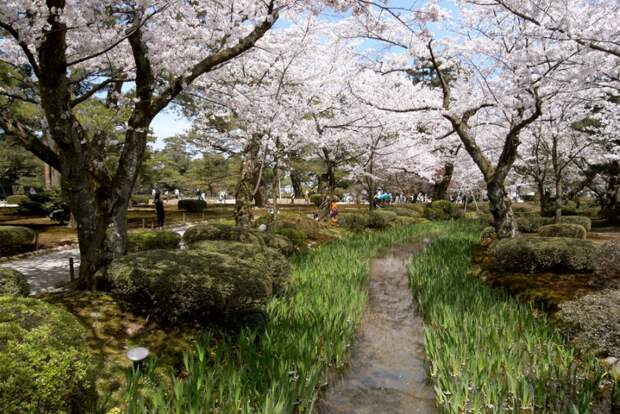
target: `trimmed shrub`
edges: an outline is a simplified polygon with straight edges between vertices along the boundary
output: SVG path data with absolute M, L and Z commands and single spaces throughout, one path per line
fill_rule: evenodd
M 149 195 L 143 194 L 135 194 L 131 196 L 130 201 L 132 206 L 136 206 L 147 205 L 149 204 L 149 201 L 153 198 Z
M 560 223 L 569 224 L 575 224 L 580 225 L 585 228 L 587 232 L 591 231 L 591 220 L 589 217 L 581 216 L 568 216 L 566 217 L 561 217 L 560 219 Z
M 480 235 L 480 241 L 481 245 L 486 247 L 487 246 L 491 245 L 496 239 L 497 241 L 497 236 L 495 228 L 491 226 L 490 226 L 483 229 Z
M 178 247 L 181 237 L 178 233 L 168 230 L 142 230 L 128 233 L 128 252 L 135 252 L 158 249 L 174 249 Z
M 525 233 L 537 233 L 540 227 L 544 225 L 553 224 L 553 219 L 544 217 L 534 214 L 528 214 L 526 215 L 519 216 L 516 218 L 518 229 L 519 231 Z
M 24 275 L 18 271 L 10 268 L 2 267 L 0 270 L 0 296 L 6 295 L 11 296 L 28 296 L 30 292 L 30 288 Z
M 285 219 L 278 219 L 273 221 L 269 227 L 272 231 L 276 231 L 283 228 L 293 228 L 301 231 L 305 234 L 305 238 L 317 239 L 319 232 L 319 225 L 317 221 L 308 218 L 302 217 L 289 217 Z
M 270 272 L 261 262 L 254 260 L 254 255 L 243 258 L 234 255 L 198 249 L 189 251 L 173 250 L 155 250 L 130 254 L 113 261 L 107 270 L 107 277 L 113 295 L 122 301 L 125 306 L 139 313 L 148 314 L 165 323 L 190 322 L 202 322 L 214 316 L 250 310 L 265 303 L 271 297 L 273 281 L 270 276 Z
M 182 210 L 189 212 L 204 212 L 207 208 L 207 204 L 204 200 L 196 199 L 184 199 L 178 201 L 177 209 Z
M 220 240 L 237 241 L 245 243 L 255 243 L 262 244 L 262 238 L 258 235 L 256 231 L 224 224 L 206 224 L 191 227 L 184 233 L 183 240 L 189 245 L 196 242 L 207 240 Z
M 318 207 L 320 206 L 322 199 L 322 195 L 320 194 L 313 194 L 311 195 L 310 195 L 309 199 L 311 203 Z
M 397 216 L 396 224 L 402 225 L 406 225 L 421 224 L 429 222 L 430 221 L 424 218 L 413 217 L 399 216 L 398 218 Z
M 580 225 L 576 224 L 567 224 L 562 223 L 558 224 L 553 224 L 541 226 L 538 231 L 538 234 L 542 237 L 566 237 L 580 239 L 585 239 L 587 233 L 584 227 Z
M 418 218 L 422 217 L 423 213 L 413 209 L 398 207 L 393 208 L 389 209 L 389 211 L 393 211 L 395 213 L 399 216 L 410 217 Z
M 451 215 L 443 210 L 444 209 L 430 207 L 426 207 L 424 213 L 424 217 L 428 219 L 433 221 L 438 220 L 449 220 L 451 217 Z
M 443 200 L 438 200 L 431 202 L 431 203 L 430 207 L 442 210 L 443 211 L 447 214 L 451 216 L 457 216 L 458 214 L 458 210 L 455 205 L 450 202 L 451 201 Z
M 192 246 L 192 250 L 223 254 L 231 256 L 239 259 L 251 261 L 257 267 L 262 268 L 264 272 L 268 273 L 273 283 L 273 291 L 276 293 L 282 292 L 289 285 L 290 266 L 285 257 L 275 249 L 254 244 L 218 240 L 216 241 L 205 241 L 197 243 Z
M 356 232 L 360 232 L 365 230 L 368 226 L 368 214 L 343 213 L 338 215 L 338 223 L 352 231 Z
M 0 298 L 0 379 L 0 412 L 7 413 L 33 414 L 44 413 L 79 413 L 92 412 L 92 405 L 96 399 L 93 372 L 87 349 L 85 330 L 73 315 L 60 308 L 35 299 L 4 296 Z
M 285 236 L 297 249 L 304 249 L 308 246 L 306 246 L 307 237 L 305 233 L 299 229 L 294 228 L 290 227 L 283 227 L 272 231 L 277 235 Z
M 35 232 L 30 228 L 18 226 L 0 226 L 0 254 L 8 255 L 25 252 L 34 249 Z
M 255 234 L 262 239 L 262 240 L 267 247 L 274 249 L 286 256 L 289 256 L 297 252 L 298 250 L 290 239 L 283 235 L 279 234 L 274 234 L 269 232 L 265 232 L 257 231 Z
M 29 197 L 25 195 L 11 195 L 6 198 L 6 203 L 9 204 L 18 205 L 21 203 L 29 200 Z
M 500 240 L 494 244 L 491 250 L 491 266 L 493 270 L 500 272 L 515 272 L 524 273 L 547 272 L 588 272 L 593 270 L 592 256 L 594 249 L 594 245 L 591 241 L 571 238 L 547 237 L 539 238 L 516 238 Z
M 395 223 L 397 218 L 397 214 L 391 211 L 387 210 L 375 210 L 370 212 L 368 216 L 368 227 L 374 229 L 382 229 L 387 227 L 393 223 Z
M 608 241 L 596 247 L 593 256 L 593 263 L 595 270 L 598 274 L 602 274 L 616 277 L 620 277 L 620 241 Z

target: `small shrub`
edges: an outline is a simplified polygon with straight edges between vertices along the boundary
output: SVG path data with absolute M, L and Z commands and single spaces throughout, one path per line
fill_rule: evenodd
M 458 215 L 458 210 L 455 205 L 450 202 L 451 201 L 443 200 L 436 200 L 431 203 L 431 207 L 437 209 L 444 211 L 444 212 L 452 217 L 454 217 Z
M 307 237 L 305 233 L 298 229 L 287 227 L 283 227 L 285 228 L 280 228 L 272 231 L 276 234 L 283 236 L 290 240 L 293 245 L 298 249 L 302 250 L 306 248 Z
M 611 276 L 620 277 L 620 241 L 608 241 L 596 247 L 593 256 L 593 263 L 595 270 L 598 274 L 602 274 Z
M 397 217 L 396 223 L 400 225 L 408 225 L 421 224 L 429 222 L 429 220 L 422 218 L 414 217 L 401 216 Z
M 128 252 L 135 252 L 158 249 L 174 249 L 178 247 L 181 237 L 178 233 L 168 230 L 142 230 L 128 233 Z
M 21 203 L 29 200 L 28 196 L 24 195 L 11 195 L 6 198 L 6 202 L 7 204 L 18 205 Z
M 372 229 L 383 229 L 396 222 L 397 214 L 391 211 L 387 210 L 375 210 L 370 212 L 368 216 L 368 227 Z
M 430 207 L 426 207 L 424 213 L 424 217 L 431 221 L 440 220 L 449 220 L 451 217 L 451 215 L 443 210 L 444 209 Z
M 591 231 L 591 220 L 589 217 L 581 216 L 570 216 L 564 217 L 564 216 L 560 218 L 560 223 L 582 225 L 580 226 L 584 227 L 587 232 Z
M 189 245 L 196 242 L 207 240 L 220 240 L 237 241 L 245 243 L 255 243 L 262 244 L 263 242 L 261 238 L 256 231 L 224 224 L 207 224 L 190 227 L 183 235 L 183 240 Z
M 18 209 L 18 213 L 24 215 L 48 215 L 52 212 L 58 210 L 64 210 L 69 208 L 67 203 L 63 197 L 60 190 L 54 189 L 26 195 L 28 198 L 19 203 Z
M 204 212 L 207 208 L 207 204 L 204 200 L 196 199 L 184 199 L 178 201 L 178 209 L 183 210 L 189 212 Z
M 260 245 L 226 241 L 203 241 L 193 245 L 192 250 L 216 253 L 227 255 L 244 260 L 248 260 L 268 273 L 273 283 L 273 291 L 277 293 L 283 291 L 289 285 L 290 269 L 290 265 L 284 256 L 279 252 L 272 248 L 260 246 Z M 274 237 L 282 237 L 277 235 L 273 235 Z
M 266 246 L 270 248 L 274 249 L 286 256 L 289 256 L 297 252 L 298 250 L 293 243 L 289 238 L 283 235 L 279 234 L 274 234 L 269 232 L 265 232 L 257 231 L 255 234 L 261 238 Z
M 139 206 L 148 205 L 152 197 L 148 195 L 144 194 L 135 194 L 131 196 L 130 201 L 132 206 Z
M 28 296 L 30 292 L 30 288 L 24 275 L 18 271 L 10 268 L 2 267 L 0 270 L 0 296 L 6 295 L 9 296 Z
M 338 223 L 352 231 L 356 232 L 360 232 L 365 230 L 368 226 L 368 214 L 343 213 L 338 215 Z
M 536 214 L 528 214 L 520 216 L 516 218 L 518 229 L 519 231 L 525 233 L 537 233 L 540 227 L 544 225 L 553 224 L 553 219 L 551 218 L 542 217 Z
M 389 209 L 389 211 L 392 211 L 398 215 L 398 216 L 409 217 L 417 218 L 422 217 L 423 213 L 417 211 L 417 210 L 413 209 L 398 207 L 393 208 Z
M 593 270 L 592 255 L 595 247 L 591 241 L 571 238 L 547 237 L 540 238 L 516 238 L 500 240 L 494 244 L 491 250 L 491 267 L 497 272 L 517 272 L 521 273 L 550 272 L 560 273 L 567 272 L 587 272 Z
M 35 232 L 27 227 L 15 226 L 0 226 L 0 254 L 9 255 L 32 250 L 34 247 Z
M 495 228 L 491 226 L 490 226 L 483 229 L 480 235 L 480 242 L 482 246 L 488 246 L 492 244 L 496 239 L 497 241 L 497 236 Z
M 576 224 L 567 224 L 562 223 L 558 224 L 553 224 L 541 226 L 538 231 L 538 234 L 542 237 L 566 237 L 580 239 L 585 239 L 587 233 L 584 227 L 580 225 Z
M 323 198 L 321 194 L 313 194 L 309 196 L 310 203 L 311 203 L 318 207 L 321 205 L 322 199 Z
M 92 404 L 96 398 L 94 390 L 93 372 L 86 345 L 86 335 L 84 329 L 73 315 L 60 308 L 35 299 L 4 296 L 0 298 L 0 379 L 0 412 L 7 413 L 33 414 L 44 413 L 79 413 L 92 412 Z
M 280 229 L 287 228 L 291 228 L 296 229 L 304 233 L 306 238 L 316 239 L 319 234 L 319 225 L 317 221 L 304 217 L 289 217 L 285 219 L 280 219 L 273 221 L 269 227 L 271 231 L 276 231 Z
M 202 322 L 216 315 L 247 311 L 263 304 L 271 297 L 273 283 L 270 273 L 260 261 L 252 260 L 254 256 L 243 258 L 233 255 L 200 249 L 191 251 L 171 250 L 155 250 L 127 255 L 113 261 L 106 271 L 112 294 L 122 301 L 130 309 L 145 314 L 149 314 L 164 323 L 191 322 Z

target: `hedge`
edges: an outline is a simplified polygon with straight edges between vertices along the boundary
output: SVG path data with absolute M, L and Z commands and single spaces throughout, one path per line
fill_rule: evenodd
M 148 205 L 150 200 L 153 198 L 149 195 L 143 194 L 135 194 L 131 196 L 130 201 L 132 206 Z
M 608 241 L 596 247 L 593 256 L 593 263 L 595 270 L 597 273 L 620 278 L 620 241 Z
M 11 195 L 6 198 L 6 203 L 9 204 L 18 205 L 21 203 L 29 200 L 29 197 L 26 195 Z
M 263 242 L 266 246 L 276 250 L 286 256 L 289 256 L 299 251 L 294 245 L 289 238 L 279 234 L 275 234 L 265 231 L 255 231 L 255 235 L 262 239 Z
M 520 232 L 529 233 L 537 233 L 540 227 L 544 225 L 553 224 L 553 218 L 542 217 L 536 214 L 526 214 L 528 215 L 523 215 L 516 218 L 518 229 Z
M 204 212 L 207 208 L 207 204 L 204 200 L 194 199 L 184 199 L 178 201 L 178 206 L 176 207 L 180 210 L 184 210 L 188 212 Z
M 560 218 L 560 223 L 571 224 L 575 224 L 583 226 L 587 232 L 591 231 L 591 220 L 589 217 L 581 216 L 570 216 L 564 217 L 564 216 Z
M 365 230 L 368 226 L 368 214 L 343 213 L 338 215 L 338 223 L 352 231 L 356 232 L 360 232 Z
M 396 213 L 392 211 L 379 209 L 370 212 L 368 216 L 368 227 L 374 229 L 382 229 L 387 227 L 396 222 L 398 217 Z
M 30 292 L 30 288 L 24 275 L 18 271 L 10 268 L 2 267 L 0 270 L 0 296 L 6 295 L 9 296 L 28 296 Z
M 538 234 L 542 237 L 566 237 L 580 239 L 585 239 L 587 234 L 586 230 L 583 226 L 576 224 L 568 224 L 561 223 L 557 224 L 552 224 L 539 227 Z
M 424 213 L 425 218 L 432 220 L 446 220 L 458 217 L 459 213 L 455 205 L 446 200 L 438 200 L 433 202 L 425 208 Z
M 206 251 L 198 249 L 189 251 L 175 250 L 155 250 L 130 254 L 113 261 L 106 271 L 107 278 L 111 288 L 111 293 L 121 301 L 124 306 L 137 312 L 150 315 L 163 323 L 196 322 L 200 323 L 222 315 L 251 310 L 267 302 L 271 296 L 273 283 L 270 273 L 261 262 L 252 260 L 254 256 L 243 258 L 229 251 L 227 254 Z
M 592 258 L 594 250 L 594 245 L 591 241 L 571 238 L 549 237 L 538 237 L 536 238 L 516 238 L 500 240 L 495 243 L 490 250 L 491 268 L 498 272 L 517 272 L 521 273 L 552 272 L 562 273 L 567 272 L 589 272 L 593 270 L 593 263 Z
M 174 249 L 178 247 L 181 237 L 178 233 L 168 230 L 141 230 L 128 233 L 128 252 L 134 252 L 158 249 Z
M 319 232 L 319 226 L 318 222 L 312 219 L 304 217 L 288 217 L 285 219 L 278 219 L 272 222 L 269 226 L 270 230 L 275 231 L 279 230 L 283 228 L 291 228 L 296 229 L 301 231 L 305 234 L 305 238 L 317 239 Z
M 80 413 L 93 412 L 93 404 L 96 400 L 93 371 L 86 345 L 86 333 L 75 316 L 60 308 L 35 299 L 4 296 L 0 298 L 0 379 L 0 412 L 7 413 L 33 414 L 46 413 Z
M 283 236 L 288 239 L 293 245 L 297 249 L 302 250 L 307 247 L 306 243 L 308 238 L 306 233 L 299 229 L 290 227 L 283 227 L 272 231 L 277 235 Z
M 33 230 L 26 227 L 16 226 L 0 226 L 0 254 L 7 255 L 19 253 L 34 249 L 35 232 Z
M 420 212 L 416 209 L 405 208 L 399 207 L 393 207 L 395 208 L 390 208 L 389 211 L 393 211 L 395 213 L 399 216 L 410 217 L 418 218 L 422 217 L 423 213 L 424 212 Z
M 253 264 L 268 274 L 272 281 L 273 291 L 276 293 L 282 292 L 289 285 L 290 269 L 290 265 L 284 256 L 275 249 L 254 244 L 218 240 L 216 241 L 203 241 L 192 245 L 192 250 L 228 255 L 238 259 L 251 261 Z
M 262 238 L 254 231 L 249 229 L 223 224 L 207 224 L 190 227 L 184 234 L 182 239 L 189 245 L 196 242 L 207 240 L 220 240 L 237 241 L 247 243 L 263 243 Z

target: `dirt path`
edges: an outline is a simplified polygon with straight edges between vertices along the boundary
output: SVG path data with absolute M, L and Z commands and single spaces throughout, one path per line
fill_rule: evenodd
M 79 258 L 80 256 L 78 248 L 68 248 L 26 258 L 13 260 L 2 263 L 1 267 L 5 267 L 12 268 L 19 271 L 24 274 L 30 286 L 31 291 L 31 295 L 57 290 L 57 286 L 62 282 L 67 282 L 70 278 L 69 261 L 70 257 L 74 259 L 75 275 L 79 274 Z M 185 230 L 195 224 L 189 224 L 180 226 L 168 228 L 175 231 L 182 236 Z
M 412 256 L 421 249 L 422 243 L 397 248 L 372 261 L 370 273 L 368 306 L 358 333 L 358 337 L 353 345 L 351 365 L 340 382 L 329 388 L 319 406 L 319 413 L 326 414 L 347 413 L 366 414 L 431 413 L 435 412 L 435 401 L 432 387 L 427 384 L 423 346 L 423 322 L 416 312 L 416 308 L 408 282 L 407 266 Z

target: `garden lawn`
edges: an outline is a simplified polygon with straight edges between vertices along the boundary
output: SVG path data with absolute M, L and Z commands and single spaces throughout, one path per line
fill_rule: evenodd
M 365 308 L 367 297 L 367 279 L 369 262 L 381 249 L 440 233 L 479 229 L 478 225 L 453 222 L 445 222 L 400 227 L 378 232 L 370 232 L 347 239 L 331 242 L 293 260 L 294 283 L 290 291 L 282 297 L 272 300 L 267 307 L 267 322 L 262 332 L 247 330 L 234 339 L 214 339 L 208 334 L 194 352 L 185 355 L 182 375 L 173 376 L 171 385 L 154 385 L 148 374 L 141 376 L 133 376 L 126 391 L 126 411 L 130 413 L 197 413 L 202 412 L 247 413 L 253 412 L 270 413 L 310 412 L 314 406 L 321 387 L 325 386 L 332 373 L 346 365 L 349 355 L 348 351 Z
M 425 350 L 430 362 L 430 373 L 440 412 L 451 413 L 471 412 L 482 413 L 526 412 L 531 413 L 589 413 L 601 392 L 601 386 L 605 384 L 604 370 L 592 355 L 578 355 L 543 315 L 537 314 L 530 307 L 490 289 L 480 279 L 467 275 L 472 248 L 478 243 L 478 234 L 474 228 L 462 226 L 435 240 L 410 266 L 411 287 L 425 320 Z

